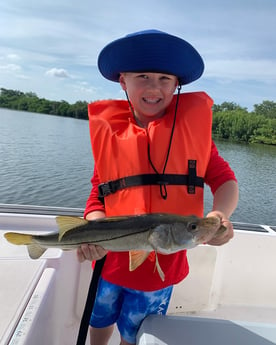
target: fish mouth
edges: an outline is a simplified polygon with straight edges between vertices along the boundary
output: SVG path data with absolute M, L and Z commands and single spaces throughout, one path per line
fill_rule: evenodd
M 201 219 L 198 225 L 201 227 L 207 227 L 210 231 L 214 230 L 212 231 L 217 231 L 221 224 L 221 219 L 217 217 L 206 217 Z
M 217 217 L 206 217 L 208 218 L 203 218 L 198 225 L 198 227 L 194 232 L 195 237 L 194 240 L 197 244 L 205 243 L 211 240 L 222 225 L 221 220 Z

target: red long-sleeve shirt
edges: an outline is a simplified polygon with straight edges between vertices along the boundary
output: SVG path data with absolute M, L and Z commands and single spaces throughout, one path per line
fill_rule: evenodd
M 204 180 L 205 183 L 210 186 L 213 195 L 215 192 L 221 185 L 230 180 L 236 181 L 235 175 L 233 171 L 230 167 L 227 161 L 226 161 L 220 156 L 216 146 L 214 142 L 212 142 L 211 153 L 209 162 Z M 97 168 L 98 167 L 94 166 L 94 172 L 93 176 L 91 180 L 92 185 L 92 189 L 89 197 L 87 201 L 85 210 L 84 217 L 86 217 L 88 213 L 95 211 L 104 211 L 104 207 L 102 203 L 98 200 L 98 186 L 100 182 L 97 172 Z

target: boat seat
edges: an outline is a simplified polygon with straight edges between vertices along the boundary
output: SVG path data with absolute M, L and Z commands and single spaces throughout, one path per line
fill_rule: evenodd
M 276 325 L 273 324 L 241 322 L 226 320 L 206 318 L 178 316 L 149 315 L 143 322 L 139 330 L 137 337 L 137 345 L 204 345 L 208 344 L 217 345 L 276 345 Z

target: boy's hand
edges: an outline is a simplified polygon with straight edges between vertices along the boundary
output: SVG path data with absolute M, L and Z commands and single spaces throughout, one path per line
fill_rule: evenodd
M 222 245 L 226 243 L 231 239 L 232 239 L 234 235 L 233 226 L 229 219 L 221 212 L 219 211 L 212 211 L 206 215 L 208 216 L 206 217 L 216 217 L 220 218 L 221 222 L 221 226 L 222 225 L 226 227 L 226 231 L 216 236 L 216 235 L 208 242 L 206 243 L 210 245 L 218 246 Z
M 79 262 L 83 262 L 86 260 L 92 261 L 101 259 L 102 258 L 106 255 L 108 251 L 104 249 L 100 246 L 89 244 L 82 244 L 77 250 L 77 257 Z M 105 213 L 102 211 L 92 211 L 86 215 L 86 219 L 89 220 L 93 220 L 105 217 Z
M 77 257 L 79 261 L 79 262 L 83 262 L 86 260 L 92 261 L 101 259 L 102 258 L 106 255 L 108 251 L 99 246 L 94 245 L 90 244 L 82 244 L 77 250 Z

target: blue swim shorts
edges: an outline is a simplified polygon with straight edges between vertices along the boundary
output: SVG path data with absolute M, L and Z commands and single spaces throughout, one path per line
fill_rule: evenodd
M 141 324 L 145 317 L 151 314 L 166 314 L 172 291 L 173 285 L 161 290 L 147 292 L 125 288 L 108 282 L 100 278 L 99 285 L 94 306 L 90 321 L 90 325 L 95 328 L 101 328 L 109 326 L 116 323 L 119 331 L 121 335 L 127 342 L 135 344 L 136 342 L 136 335 Z

